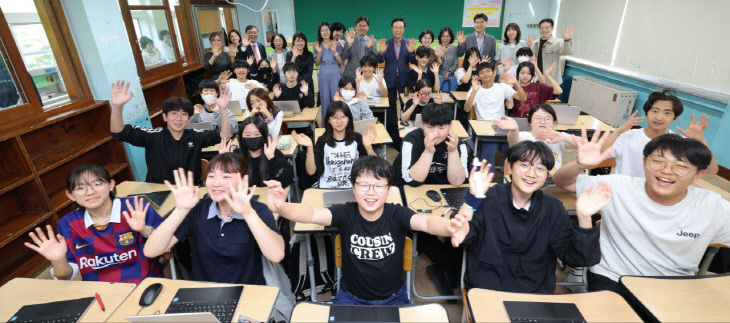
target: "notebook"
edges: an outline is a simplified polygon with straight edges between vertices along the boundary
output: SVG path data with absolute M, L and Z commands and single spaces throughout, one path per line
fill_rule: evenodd
M 86 297 L 77 299 L 61 301 L 22 306 L 7 322 L 77 322 L 83 315 L 94 301 L 95 297 Z
M 364 306 L 342 305 L 332 305 L 330 308 L 328 322 L 400 322 L 399 311 L 398 306 Z
M 356 202 L 355 198 L 353 194 L 352 190 L 330 190 L 332 191 L 327 191 L 323 193 L 323 204 L 325 208 L 329 207 L 336 204 L 341 204 L 349 202 Z
M 518 126 L 518 131 L 529 131 L 530 127 L 529 123 L 526 118 L 513 118 L 516 122 Z M 508 134 L 509 130 L 499 128 L 496 124 L 493 124 L 492 126 L 494 130 L 496 135 L 501 136 L 505 136 Z
M 511 322 L 585 322 L 585 320 L 575 304 L 571 303 L 557 303 L 535 302 L 503 301 L 504 305 Z
M 556 114 L 557 119 L 557 123 L 563 125 L 573 125 L 577 124 L 581 111 L 580 107 L 562 104 L 563 105 L 556 104 L 550 105 L 554 110 Z

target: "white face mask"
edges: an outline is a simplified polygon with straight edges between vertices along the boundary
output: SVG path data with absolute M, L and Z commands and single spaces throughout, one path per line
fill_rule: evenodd
M 215 104 L 216 95 L 210 94 L 202 94 L 201 97 L 207 106 L 208 105 L 212 105 L 214 102 Z
M 521 57 L 517 57 L 518 64 L 519 63 L 525 62 L 529 61 L 529 57 L 527 56 L 519 56 Z
M 344 89 L 340 91 L 341 93 L 341 95 L 345 101 L 350 101 L 355 95 L 355 91 L 353 90 L 346 90 Z

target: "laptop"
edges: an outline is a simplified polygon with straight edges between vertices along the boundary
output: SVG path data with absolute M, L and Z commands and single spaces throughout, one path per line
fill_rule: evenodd
M 353 123 L 355 132 L 362 134 L 366 131 L 369 125 L 373 125 L 374 126 L 377 122 L 377 118 L 369 118 L 371 119 L 366 119 L 355 121 Z
M 130 322 L 178 322 L 189 323 L 204 322 L 217 323 L 219 322 L 215 315 L 209 312 L 200 312 L 198 313 L 188 313 L 166 314 L 148 315 L 130 316 L 126 316 L 125 319 Z
M 504 301 L 503 303 L 511 322 L 586 322 L 576 305 L 572 303 L 558 303 L 536 302 Z
M 516 122 L 518 126 L 518 131 L 529 131 L 530 127 L 529 123 L 526 118 L 513 118 Z M 508 134 L 509 130 L 502 129 L 500 128 L 495 124 L 492 125 L 496 135 L 501 136 L 505 136 Z
M 551 106 L 555 111 L 557 119 L 557 123 L 563 125 L 576 125 L 581 112 L 581 108 L 577 106 L 552 104 Z
M 202 130 L 200 131 L 210 130 L 214 130 L 216 129 L 216 125 L 210 122 L 201 122 L 199 123 L 191 123 L 186 126 L 187 129 Z
M 449 207 L 457 210 L 460 209 L 464 202 L 466 194 L 469 189 L 468 187 L 460 187 L 456 188 L 441 188 L 440 190 L 444 199 L 449 206 Z
M 236 116 L 244 116 L 244 111 L 243 113 L 242 107 L 239 101 L 230 101 L 228 107 L 235 117 Z
M 140 196 L 147 202 L 151 204 L 155 210 L 160 208 L 164 203 L 170 195 L 171 191 L 167 190 L 165 191 L 161 191 L 138 194 L 129 195 L 128 197 Z
M 94 297 L 86 297 L 77 299 L 44 303 L 31 305 L 26 305 L 20 308 L 7 322 L 77 322 L 88 309 L 95 299 Z
M 275 104 L 280 110 L 286 114 L 287 112 L 291 114 L 297 114 L 301 113 L 301 109 L 298 101 L 296 100 L 286 100 L 282 101 L 275 101 Z
M 333 190 L 331 191 L 327 191 L 323 193 L 323 204 L 325 208 L 329 207 L 336 204 L 341 204 L 349 202 L 356 202 L 355 198 L 353 194 L 352 190 Z
M 365 306 L 343 305 L 330 305 L 329 318 L 328 322 L 400 322 L 399 311 L 398 306 Z
M 166 314 L 186 313 L 184 314 L 211 312 L 219 322 L 231 322 L 244 286 L 231 286 L 229 287 L 182 288 L 177 291 L 165 313 Z

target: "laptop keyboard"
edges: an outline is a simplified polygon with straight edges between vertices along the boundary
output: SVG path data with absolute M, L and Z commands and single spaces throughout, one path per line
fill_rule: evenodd
M 210 312 L 221 322 L 231 322 L 236 308 L 238 304 L 238 300 L 229 300 L 231 301 L 208 302 L 177 302 L 170 304 L 165 314 L 184 313 L 193 313 Z
M 458 209 L 463 205 L 468 188 L 445 188 L 441 190 L 442 194 L 448 205 L 453 208 Z
M 61 315 L 54 318 L 55 319 L 39 320 L 15 320 L 14 321 L 12 317 L 9 322 L 15 322 L 19 323 L 23 322 L 44 323 L 73 323 L 78 322 L 83 313 L 77 313 L 75 314 Z

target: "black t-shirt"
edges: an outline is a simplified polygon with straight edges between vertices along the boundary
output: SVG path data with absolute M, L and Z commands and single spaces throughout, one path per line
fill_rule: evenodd
M 180 140 L 175 140 L 168 129 L 159 127 L 154 129 L 137 127 L 126 124 L 120 133 L 110 133 L 114 139 L 126 142 L 132 145 L 145 148 L 145 157 L 148 170 L 145 182 L 163 183 L 164 179 L 174 183 L 173 171 L 181 167 L 187 171 L 193 171 L 195 182 L 199 183 L 201 168 L 201 148 L 212 146 L 221 141 L 220 132 L 212 130 L 205 130 L 185 129 Z
M 431 87 L 434 88 L 436 79 L 435 74 L 429 69 L 431 68 L 426 68 L 424 72 L 423 71 L 421 77 L 422 79 L 426 79 L 428 80 Z M 418 74 L 417 72 L 413 70 L 409 70 L 408 77 L 408 86 L 414 89 L 414 93 L 415 91 L 415 87 L 418 80 Z
M 434 102 L 433 98 L 430 98 L 428 102 L 425 104 L 421 105 L 422 104 L 417 104 L 410 116 L 409 120 L 414 121 L 415 121 L 416 115 L 422 113 L 423 107 L 427 104 L 431 103 L 435 103 Z M 411 98 L 407 100 L 405 105 L 404 105 L 401 113 L 405 112 L 408 109 L 412 106 L 413 102 L 413 98 Z M 418 93 L 414 93 L 415 96 Z
M 265 185 L 263 181 L 274 179 L 280 182 L 284 189 L 292 183 L 293 175 L 293 170 L 287 159 L 280 150 L 276 149 L 274 153 L 274 156 L 270 161 L 262 151 L 260 156 L 255 158 L 251 157 L 247 154 L 244 156 L 248 156 L 248 167 L 249 185 L 251 186 L 255 185 L 259 187 L 264 187 Z M 240 154 L 242 150 L 238 149 L 235 151 Z
M 410 220 L 415 212 L 403 206 L 387 203 L 380 218 L 372 222 L 366 220 L 360 215 L 357 203 L 352 202 L 344 204 L 333 205 L 329 209 L 332 214 L 332 225 L 338 228 L 342 245 L 342 289 L 360 298 L 370 300 L 382 300 L 392 295 L 404 284 L 403 273 L 403 265 L 404 243 L 407 233 L 411 231 Z
M 274 98 L 274 101 L 284 101 L 297 100 L 299 103 L 300 109 L 307 107 L 314 107 L 313 85 L 309 84 L 308 94 L 306 96 L 301 92 L 300 87 L 300 83 L 297 83 L 294 87 L 290 88 L 285 84 L 281 84 L 280 89 L 281 87 L 282 93 L 278 98 Z
M 402 180 L 407 184 L 414 186 L 425 184 L 449 184 L 447 173 L 448 167 L 448 153 L 446 141 L 437 145 L 427 177 L 423 182 L 418 182 L 409 176 L 409 169 L 416 163 L 423 153 L 425 149 L 423 129 L 419 128 L 414 130 L 407 134 L 403 141 L 401 152 L 395 163 L 396 173 L 400 175 Z M 460 141 L 457 148 L 460 158 L 460 163 L 468 177 L 469 163 L 471 162 L 470 153 L 466 144 Z

